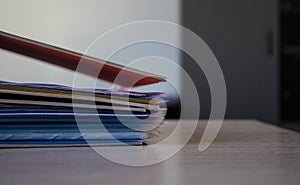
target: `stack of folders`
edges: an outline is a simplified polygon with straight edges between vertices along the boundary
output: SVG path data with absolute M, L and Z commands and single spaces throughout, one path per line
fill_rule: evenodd
M 164 102 L 162 93 L 156 92 L 150 92 L 144 93 L 140 92 L 116 91 L 101 89 L 76 89 L 65 86 L 49 84 L 25 83 L 17 83 L 0 81 L 0 147 L 55 146 L 83 146 L 88 144 L 93 145 L 117 145 L 121 144 L 140 145 L 151 139 L 156 137 L 159 131 L 159 126 L 164 120 L 166 109 L 161 106 Z

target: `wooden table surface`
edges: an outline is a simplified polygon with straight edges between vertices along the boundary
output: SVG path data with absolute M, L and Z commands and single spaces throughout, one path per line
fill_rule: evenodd
M 20 184 L 25 185 L 58 184 L 69 185 L 88 185 L 99 184 L 108 185 L 112 184 L 121 185 L 140 185 L 144 184 L 159 185 L 203 185 L 209 184 L 252 185 L 257 184 L 261 185 L 294 184 L 300 184 L 300 134 L 295 132 L 273 126 L 262 122 L 247 120 L 228 120 L 223 123 L 222 129 L 214 142 L 208 149 L 203 152 L 198 152 L 198 145 L 205 123 L 203 120 L 190 141 L 180 152 L 170 159 L 159 164 L 145 167 L 130 167 L 114 163 L 107 160 L 102 157 L 89 147 L 51 148 L 2 149 L 0 151 L 0 184 L 5 185 Z M 164 125 L 170 125 L 174 123 L 170 121 Z

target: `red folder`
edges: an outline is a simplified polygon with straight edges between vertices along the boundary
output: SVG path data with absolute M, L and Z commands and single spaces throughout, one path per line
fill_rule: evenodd
M 26 38 L 0 31 L 0 44 L 1 48 L 10 51 L 30 57 L 41 60 L 48 63 L 52 64 L 85 74 L 103 80 L 121 85 L 125 87 L 133 87 L 157 83 L 160 82 L 165 81 L 165 77 L 157 75 L 127 67 L 107 61 L 92 57 L 47 44 Z M 80 67 L 77 68 L 78 64 Z

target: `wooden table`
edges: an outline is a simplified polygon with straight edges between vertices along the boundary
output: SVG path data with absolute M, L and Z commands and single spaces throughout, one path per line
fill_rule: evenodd
M 202 121 L 189 143 L 176 155 L 170 159 L 162 163 L 146 167 L 130 167 L 116 164 L 105 159 L 99 155 L 89 147 L 53 148 L 2 149 L 0 151 L 0 185 L 6 185 L 16 184 L 29 185 L 54 184 L 71 185 L 98 184 L 108 185 L 112 184 L 121 185 L 140 185 L 144 184 L 159 185 L 194 185 L 219 184 L 226 185 L 243 184 L 243 185 L 252 184 L 267 185 L 300 184 L 300 134 L 295 132 L 280 128 L 262 122 L 247 120 L 228 120 L 223 123 L 223 127 L 215 141 L 208 149 L 203 152 L 198 152 L 198 143 L 206 121 Z M 165 125 L 171 125 L 173 121 L 169 121 Z

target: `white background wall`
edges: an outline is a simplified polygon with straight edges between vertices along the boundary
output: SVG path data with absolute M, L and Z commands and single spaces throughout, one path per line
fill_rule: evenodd
M 180 19 L 180 0 L 154 0 L 150 1 L 142 0 L 87 0 L 83 1 L 75 0 L 28 0 L 24 1 L 16 0 L 0 0 L 1 4 L 0 9 L 0 26 L 1 30 L 27 37 L 58 46 L 81 52 L 85 51 L 90 44 L 100 35 L 109 30 L 115 27 L 128 22 L 147 19 L 164 20 L 179 23 Z M 73 77 L 73 73 L 69 71 L 50 65 L 39 62 L 33 59 L 17 55 L 1 50 L 0 53 L 0 80 L 5 80 L 21 82 L 42 82 L 72 85 Z M 175 79 L 178 83 L 173 85 L 180 89 L 180 77 L 177 70 L 172 70 L 166 65 L 158 67 L 147 65 L 146 66 L 140 65 L 142 69 L 150 72 L 163 74 L 169 78 Z M 177 52 L 168 50 L 170 57 L 179 64 L 180 58 Z M 155 86 L 151 90 L 166 90 L 165 87 Z M 81 86 L 85 86 L 85 81 L 88 78 L 83 76 Z M 99 83 L 97 87 L 107 87 L 106 83 Z M 159 48 L 153 48 L 153 49 L 162 52 Z M 97 56 L 101 58 L 101 53 Z M 116 62 L 122 63 L 122 60 Z

